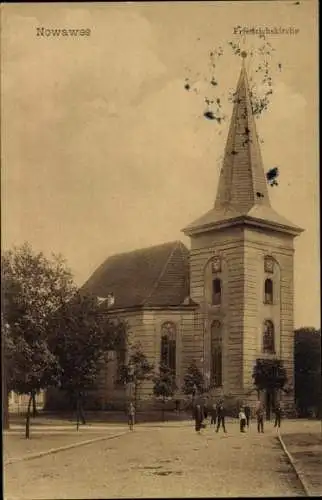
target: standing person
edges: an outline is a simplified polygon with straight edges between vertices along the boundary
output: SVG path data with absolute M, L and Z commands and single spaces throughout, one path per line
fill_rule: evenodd
M 203 413 L 204 419 L 207 419 L 208 417 L 208 407 L 209 401 L 208 403 L 208 399 L 207 396 L 204 400 L 203 407 Z
M 221 424 L 222 426 L 225 434 L 227 432 L 225 426 L 225 410 L 223 401 L 220 401 L 217 408 L 217 425 L 216 432 L 220 431 L 219 430 Z
M 259 401 L 256 407 L 257 428 L 258 432 L 259 433 L 264 433 L 264 410 L 262 405 Z
M 175 400 L 175 411 L 178 415 L 180 411 L 180 401 L 177 397 Z
M 84 410 L 83 406 L 84 396 L 83 392 L 80 391 L 78 394 L 77 401 L 76 400 L 77 414 L 77 423 L 80 420 L 83 425 L 86 425 L 85 415 L 84 414 Z
M 274 413 L 275 411 L 275 420 L 274 427 L 280 428 L 281 422 L 281 420 L 282 412 L 280 404 L 278 403 L 275 408 Z
M 240 431 L 244 433 L 245 432 L 246 422 L 246 417 L 245 412 L 243 407 L 241 407 L 239 413 Z
M 251 409 L 247 404 L 244 408 L 244 412 L 246 417 L 246 422 L 247 428 L 249 428 L 251 413 Z
M 217 417 L 217 405 L 214 403 L 211 408 L 211 424 L 212 424 L 216 425 Z
M 135 407 L 133 403 L 132 402 L 129 404 L 128 415 L 128 423 L 131 431 L 133 431 L 133 427 L 135 422 Z
M 195 429 L 200 435 L 201 431 L 203 418 L 203 414 L 202 409 L 200 404 L 197 404 L 195 407 L 194 415 L 195 423 Z

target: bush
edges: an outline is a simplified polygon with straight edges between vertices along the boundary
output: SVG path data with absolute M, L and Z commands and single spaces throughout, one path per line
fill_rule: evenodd
M 224 396 L 223 401 L 224 399 L 224 405 L 226 412 L 226 416 L 234 418 L 238 418 L 239 411 L 241 406 L 243 406 L 243 402 L 241 399 L 231 396 Z

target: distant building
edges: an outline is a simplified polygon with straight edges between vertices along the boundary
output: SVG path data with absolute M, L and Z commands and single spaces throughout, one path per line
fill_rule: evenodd
M 8 401 L 9 413 L 18 413 L 16 414 L 25 413 L 27 410 L 30 396 L 25 394 L 18 394 L 12 391 L 9 394 Z M 36 406 L 37 410 L 41 410 L 44 408 L 45 400 L 45 395 L 44 391 L 41 391 L 35 395 Z M 31 411 L 33 410 L 33 406 L 31 404 Z
M 110 257 L 98 268 L 83 287 L 83 291 L 108 299 L 102 305 L 108 315 L 116 315 L 128 321 L 131 336 L 140 342 L 146 355 L 157 366 L 162 358 L 175 372 L 178 386 L 182 385 L 185 372 L 190 362 L 195 361 L 213 387 L 214 396 L 228 395 L 256 402 L 256 392 L 250 394 L 253 388 L 252 371 L 257 358 L 281 358 L 286 368 L 290 387 L 294 387 L 293 342 L 294 238 L 304 231 L 280 215 L 271 207 L 251 102 L 247 74 L 243 63 L 236 91 L 236 97 L 214 206 L 205 214 L 182 230 L 191 239 L 190 250 L 177 241 Z M 118 360 L 115 353 L 115 361 L 106 364 L 97 396 L 103 407 L 124 404 L 127 390 L 118 382 Z M 140 394 L 142 404 L 153 404 L 152 382 L 145 382 Z M 295 393 L 281 394 L 284 405 L 292 408 Z M 267 394 L 265 404 L 272 404 L 274 395 Z

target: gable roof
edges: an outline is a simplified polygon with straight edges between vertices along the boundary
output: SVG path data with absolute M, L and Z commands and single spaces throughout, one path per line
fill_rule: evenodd
M 187 234 L 192 234 L 216 227 L 224 222 L 232 222 L 238 218 L 248 221 L 263 223 L 282 231 L 298 234 L 303 230 L 278 214 L 271 206 L 268 193 L 267 185 L 251 101 L 251 94 L 244 62 L 243 63 L 235 94 L 235 99 L 225 150 L 222 168 L 220 174 L 216 200 L 213 208 L 201 217 L 194 221 L 183 230 Z
M 189 295 L 189 251 L 181 241 L 175 241 L 167 243 L 111 256 L 98 268 L 81 288 L 82 292 L 95 295 L 102 298 L 107 296 L 112 292 L 116 301 L 109 309 L 127 308 L 138 306 L 173 306 L 182 305 Z

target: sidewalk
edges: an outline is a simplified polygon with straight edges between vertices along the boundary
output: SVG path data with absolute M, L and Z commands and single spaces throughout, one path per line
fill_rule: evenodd
M 76 432 L 76 423 L 72 423 L 65 425 L 61 424 L 55 425 L 43 425 L 31 424 L 30 429 L 31 434 L 32 432 L 47 434 L 49 433 L 56 432 L 61 433 L 65 431 L 70 432 Z M 126 424 L 107 424 L 97 425 L 98 424 L 90 425 L 92 424 L 81 425 L 80 423 L 78 432 L 82 431 L 86 431 L 90 432 L 95 431 L 114 430 L 125 429 L 129 426 Z M 24 430 L 26 426 L 19 424 L 11 424 L 9 430 L 5 430 L 4 433 L 5 435 L 10 434 L 21 434 Z
M 283 422 L 280 436 L 290 456 L 292 464 L 295 469 L 298 476 L 302 482 L 309 496 L 322 496 L 322 445 L 321 422 L 316 420 L 308 421 L 296 420 L 298 421 Z
M 118 425 L 127 424 L 128 417 L 126 412 L 122 411 L 102 411 L 98 412 L 86 411 L 85 416 L 87 424 L 94 425 Z M 59 425 L 76 424 L 76 414 L 72 412 L 60 412 L 54 413 L 40 411 L 36 417 L 31 419 L 31 423 L 37 423 L 37 425 Z M 139 410 L 136 415 L 138 423 L 158 423 L 162 422 L 162 415 L 160 411 L 140 412 Z M 177 414 L 173 411 L 166 411 L 164 416 L 167 421 L 172 422 L 180 422 L 188 420 L 192 414 L 183 412 Z M 24 414 L 10 414 L 10 426 L 15 425 L 24 425 L 26 418 Z
M 98 433 L 98 432 L 77 431 L 61 432 L 58 431 L 49 433 L 37 433 L 33 432 L 30 439 L 26 440 L 23 433 L 16 434 L 11 433 L 3 436 L 3 458 L 5 467 L 13 463 L 33 459 L 86 445 L 100 441 L 103 441 L 121 436 L 129 432 L 127 428 L 117 430 L 110 430 Z
M 123 435 L 128 433 L 129 429 L 127 423 L 121 424 L 94 424 L 80 425 L 77 432 L 76 423 L 65 424 L 60 421 L 57 426 L 52 424 L 48 425 L 32 423 L 30 427 L 30 439 L 25 439 L 25 426 L 21 424 L 11 424 L 10 429 L 3 432 L 3 441 L 4 459 L 5 465 L 18 461 L 39 457 L 72 448 L 85 445 L 97 441 L 102 441 Z M 165 422 L 139 423 L 134 427 L 138 431 L 143 431 L 156 429 L 192 426 L 191 420 L 190 422 Z

